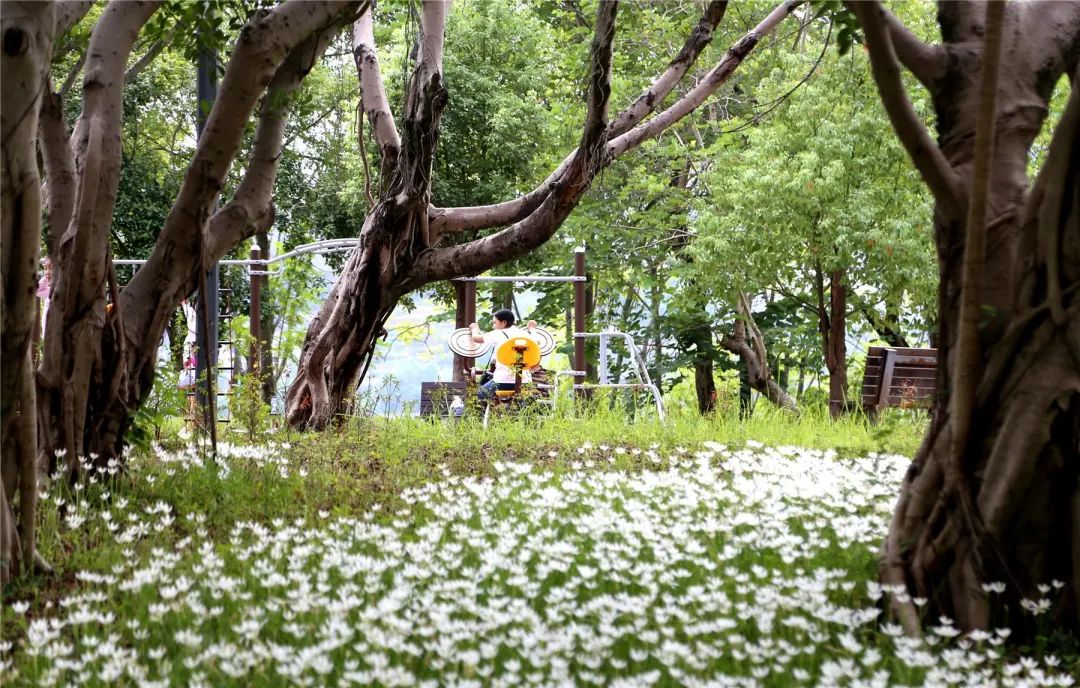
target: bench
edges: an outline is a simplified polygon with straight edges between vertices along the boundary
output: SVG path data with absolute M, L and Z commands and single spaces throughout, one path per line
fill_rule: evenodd
M 868 350 L 861 394 L 862 406 L 872 418 L 889 407 L 912 408 L 933 408 L 936 397 L 937 349 L 872 347 Z
M 422 382 L 419 412 L 422 417 L 437 415 L 443 417 L 449 416 L 450 412 L 449 406 L 456 394 L 464 400 L 466 399 L 467 383 L 463 382 Z

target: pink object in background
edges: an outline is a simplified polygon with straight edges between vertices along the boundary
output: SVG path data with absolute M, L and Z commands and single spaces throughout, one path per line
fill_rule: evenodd
M 49 298 L 51 286 L 50 284 L 51 274 L 51 260 L 47 257 L 43 260 L 44 272 L 38 283 L 36 294 L 38 298 L 45 300 Z

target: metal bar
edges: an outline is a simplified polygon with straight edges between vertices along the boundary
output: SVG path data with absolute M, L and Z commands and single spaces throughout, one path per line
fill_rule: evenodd
M 599 338 L 600 340 L 598 368 L 599 372 L 599 381 L 601 384 L 605 384 L 609 383 L 609 377 L 607 364 L 608 352 L 608 337 L 603 335 Z
M 249 270 L 250 295 L 249 318 L 249 327 L 251 339 L 250 345 L 249 372 L 253 374 L 251 378 L 253 384 L 256 379 L 261 379 L 260 362 L 261 318 L 261 289 L 260 278 Z M 250 255 L 252 261 L 259 261 L 260 251 L 259 247 L 252 247 Z
M 652 384 L 646 365 L 631 335 L 614 330 L 602 333 L 574 332 L 574 337 L 582 339 L 587 338 L 598 337 L 602 340 L 607 337 L 617 337 L 623 339 L 636 364 L 634 371 L 639 380 L 646 384 Z
M 359 244 L 359 239 L 333 239 L 301 245 L 290 251 L 267 259 L 256 260 L 242 259 L 230 259 L 218 261 L 222 264 L 233 265 L 257 265 L 268 266 L 296 256 L 312 253 L 327 253 L 345 251 L 355 248 Z M 146 263 L 148 259 L 114 259 L 113 264 L 118 265 L 140 265 Z
M 586 274 L 585 247 L 577 247 L 574 254 L 574 276 L 582 279 L 574 281 L 574 311 L 575 315 L 574 322 L 575 329 L 574 350 L 574 358 L 573 363 L 575 371 L 586 371 L 586 358 L 585 339 L 576 335 L 586 332 L 586 309 L 585 280 Z M 585 376 L 583 372 L 579 375 L 575 375 L 575 381 L 582 384 L 585 380 Z
M 634 371 L 640 383 L 630 385 L 652 390 L 660 417 L 663 421 L 662 401 L 659 390 L 652 381 L 644 360 L 631 335 L 613 330 L 608 332 L 598 333 L 583 332 L 579 331 L 574 333 L 575 341 L 575 351 L 579 343 L 583 346 L 585 338 L 596 337 L 600 338 L 602 342 L 611 337 L 622 338 L 626 344 L 635 363 Z M 616 388 L 621 385 L 607 383 L 604 387 Z M 579 388 L 580 384 L 575 384 L 575 389 Z M 579 368 L 575 373 L 581 373 Z
M 200 407 L 205 425 L 209 429 L 214 455 L 217 451 L 215 394 L 218 341 L 218 319 L 209 315 L 218 313 L 219 268 L 216 262 L 200 273 L 197 316 L 197 340 L 200 344 L 196 352 L 196 376 L 206 375 L 206 389 L 197 387 L 197 402 Z M 197 53 L 197 65 L 196 140 L 200 141 L 218 91 L 217 73 L 218 61 L 216 53 L 204 47 Z M 211 212 L 218 206 L 216 194 Z
M 254 259 L 223 259 L 216 262 L 222 265 L 241 265 L 245 266 L 258 265 L 266 265 L 269 261 Z M 146 263 L 149 259 L 113 259 L 114 265 L 141 265 Z

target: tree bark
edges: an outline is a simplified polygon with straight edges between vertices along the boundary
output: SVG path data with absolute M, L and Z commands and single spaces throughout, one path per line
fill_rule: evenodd
M 846 292 L 843 283 L 844 271 L 830 271 L 828 299 L 826 302 L 824 273 L 819 263 L 815 268 L 815 290 L 817 298 L 818 329 L 821 337 L 822 348 L 829 377 L 829 410 L 831 418 L 836 418 L 843 414 L 846 408 L 847 373 L 846 368 Z
M 717 393 L 714 374 L 714 365 L 712 359 L 705 357 L 699 357 L 694 360 L 695 382 L 695 388 L 699 412 L 702 416 L 711 414 L 716 411 Z
M 259 292 L 261 301 L 260 308 L 260 325 L 259 329 L 260 339 L 258 344 L 259 354 L 258 368 L 263 401 L 267 404 L 272 404 L 276 387 L 276 380 L 274 363 L 273 340 L 275 328 L 274 316 L 268 298 L 270 293 L 268 276 L 261 275 L 256 277 L 261 283 Z M 260 251 L 260 255 L 264 260 L 270 257 L 270 246 L 269 235 L 265 232 L 260 232 L 255 235 Z
M 120 174 L 121 153 L 120 130 L 123 112 L 122 92 L 125 63 L 140 29 L 159 6 L 159 2 L 109 3 L 91 36 L 83 82 L 83 109 L 70 140 L 70 152 L 58 150 L 49 157 L 73 159 L 75 174 L 74 202 L 65 226 L 54 225 L 53 288 L 37 379 L 38 385 L 39 441 L 52 472 L 57 450 L 65 452 L 72 479 L 76 477 L 87 428 L 92 424 L 91 397 L 103 397 L 123 383 L 122 374 L 108 376 L 107 384 L 102 373 L 106 366 L 102 343 L 120 330 L 120 307 L 106 312 L 106 294 L 115 288 L 109 253 L 109 233 Z M 49 177 L 50 186 L 66 181 L 63 176 Z
M 1080 38 L 1080 7 L 1073 3 L 1013 2 L 1004 7 L 999 86 L 989 94 L 979 92 L 984 78 L 984 35 L 992 55 L 995 31 L 984 19 L 983 3 L 942 3 L 938 14 L 944 40 L 938 78 L 928 80 L 938 121 L 938 144 L 921 156 L 911 154 L 917 165 L 940 156 L 947 166 L 937 176 L 955 175 L 965 190 L 956 203 L 927 180 L 937 199 L 935 225 L 940 270 L 938 388 L 953 394 L 959 369 L 972 376 L 970 403 L 941 405 L 904 481 L 882 555 L 882 579 L 928 599 L 925 618 L 948 615 L 963 629 L 985 628 L 1019 620 L 1017 637 L 1031 637 L 1036 628 L 1022 601 L 1042 598 L 1038 585 L 1057 580 L 1067 584 L 1049 614 L 1053 625 L 1076 628 L 1080 623 L 1080 449 L 1080 99 L 1076 86 Z M 852 3 L 867 38 L 875 79 L 898 134 L 910 151 L 926 140 L 911 124 L 897 125 L 907 95 L 893 77 L 897 63 L 884 15 L 876 3 Z M 1028 192 L 1026 168 L 1030 146 L 1046 116 L 1052 88 L 1062 73 L 1072 74 L 1074 88 L 1034 187 Z M 967 289 L 979 316 L 976 347 L 960 346 L 961 298 Z M 983 193 L 974 181 L 976 160 L 990 152 L 985 184 L 986 222 L 969 215 L 969 202 Z M 894 597 L 890 606 L 911 633 L 919 632 L 918 614 L 908 601 Z M 964 253 L 975 259 L 981 285 L 964 277 Z M 980 586 L 993 580 L 1006 583 L 1006 593 L 991 597 Z M 985 256 L 968 250 L 972 231 L 986 247 Z M 979 114 L 991 115 L 996 134 L 989 138 Z
M 32 357 L 34 335 L 42 198 L 35 146 L 39 120 L 39 110 L 51 56 L 56 18 L 52 4 L 29 2 L 11 2 L 3 7 L 3 42 L 0 51 L 0 78 L 6 90 L 0 104 L 0 285 L 0 362 L 0 472 L 3 481 L 0 496 L 0 584 L 5 584 L 36 560 L 35 522 L 38 492 L 36 409 Z
M 830 312 L 829 324 L 830 330 L 827 338 L 825 357 L 830 376 L 830 415 L 835 418 L 843 414 L 847 409 L 847 389 L 846 332 L 846 290 L 843 271 L 831 271 L 830 276 Z
M 149 260 L 121 291 L 109 261 L 109 230 L 120 168 L 119 134 L 124 67 L 135 37 L 158 3 L 112 2 L 106 9 L 92 33 L 84 79 L 84 106 L 67 151 L 55 135 L 42 137 L 45 162 L 59 173 L 49 177 L 50 199 L 63 200 L 66 158 L 73 158 L 77 189 L 69 221 L 58 241 L 52 306 L 49 312 L 42 363 L 38 371 L 40 449 L 48 461 L 58 449 L 66 450 L 68 462 L 76 468 L 79 455 L 95 454 L 101 463 L 118 454 L 132 413 L 151 391 L 155 376 L 158 343 L 180 300 L 193 292 L 203 268 L 252 235 L 266 229 L 273 218 L 272 193 L 288 109 L 292 95 L 334 35 L 362 2 L 287 2 L 255 17 L 241 34 L 225 73 L 220 97 L 215 103 L 184 183 Z M 211 215 L 219 189 L 240 146 L 246 123 L 263 95 L 252 153 L 244 176 L 229 203 Z M 107 293 L 112 307 L 104 307 Z
M 360 237 L 360 246 L 348 259 L 342 273 L 309 329 L 304 343 L 297 375 L 285 399 L 289 424 L 322 428 L 339 414 L 348 413 L 354 389 L 370 363 L 376 341 L 399 298 L 407 292 L 400 287 L 401 277 L 420 253 L 430 248 L 428 216 L 431 170 L 443 112 L 448 96 L 442 73 L 442 48 L 448 4 L 432 0 L 422 5 L 420 52 L 407 89 L 403 142 L 392 167 L 386 170 L 391 180 L 366 218 Z M 377 71 L 366 80 L 361 79 L 361 89 L 382 91 Z M 372 100 L 371 95 L 363 95 L 362 102 Z

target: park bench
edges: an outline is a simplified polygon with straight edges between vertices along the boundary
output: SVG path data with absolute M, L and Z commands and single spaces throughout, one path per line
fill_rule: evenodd
M 443 417 L 450 415 L 450 405 L 455 395 L 460 396 L 464 401 L 467 390 L 467 382 L 422 382 L 420 401 L 420 416 L 424 417 L 435 415 Z
M 861 394 L 862 406 L 872 418 L 889 407 L 912 408 L 933 408 L 936 396 L 937 349 L 872 347 L 868 350 Z

